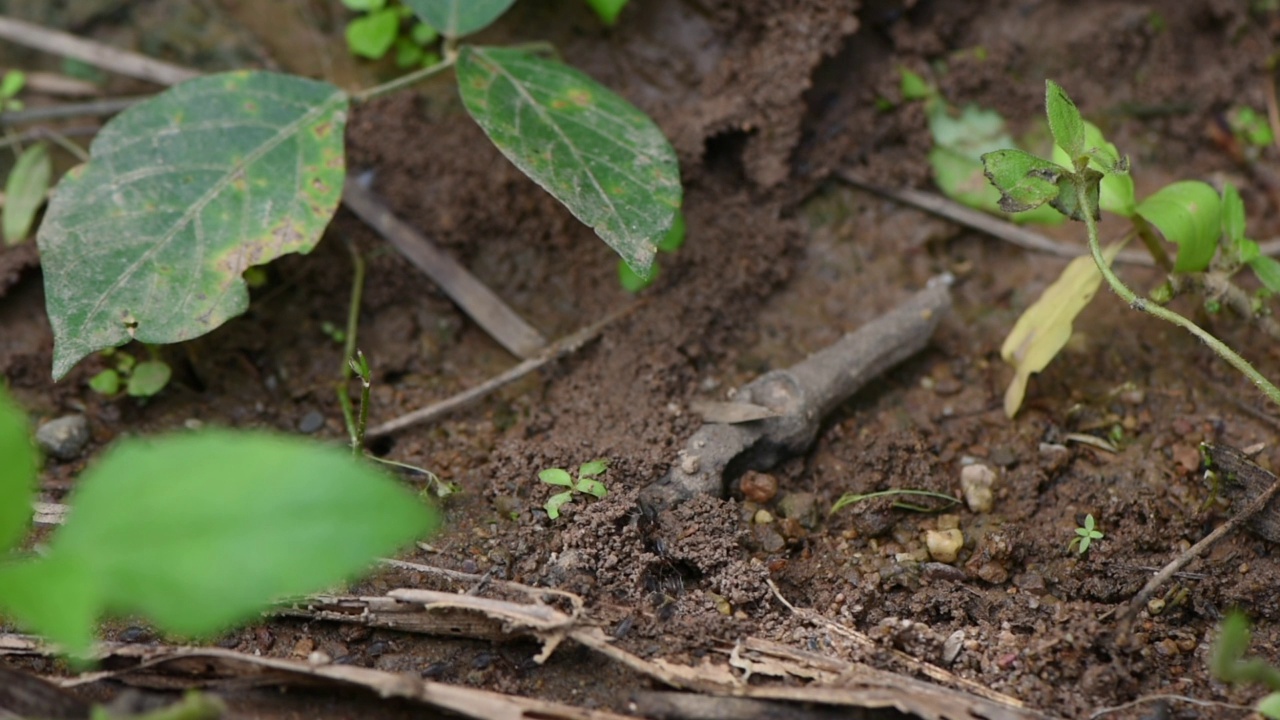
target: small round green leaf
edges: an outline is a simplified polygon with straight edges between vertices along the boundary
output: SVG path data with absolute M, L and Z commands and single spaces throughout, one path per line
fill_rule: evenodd
M 151 397 L 160 392 L 169 382 L 171 375 L 171 368 L 167 363 L 157 360 L 139 362 L 130 374 L 126 388 L 128 395 L 135 397 Z
M 565 491 L 554 495 L 545 503 L 544 508 L 547 513 L 549 518 L 553 520 L 558 519 L 560 515 L 559 511 L 562 506 L 572 501 L 573 497 L 572 491 Z
M 135 339 L 150 343 L 173 343 L 202 335 L 245 310 L 249 299 L 241 274 L 247 268 L 293 252 L 310 252 L 337 208 L 345 173 L 343 142 L 348 97 L 331 84 L 270 72 L 238 72 L 201 77 L 181 84 L 125 111 L 109 122 L 93 141 L 90 162 L 70 171 L 56 187 L 38 236 L 48 309 L 55 340 L 53 376 L 60 379 L 86 354 Z
M 399 34 L 400 18 L 398 12 L 391 8 L 385 8 L 351 20 L 345 29 L 345 37 L 351 54 L 369 59 L 379 59 L 386 55 Z
M 1259 700 L 1256 707 L 1257 712 L 1267 719 L 1274 720 L 1280 720 L 1280 692 L 1272 692 Z
M 405 0 L 405 2 L 421 20 L 438 30 L 440 34 L 450 38 L 458 38 L 477 32 L 495 21 L 513 4 L 515 0 Z
M 591 7 L 606 25 L 614 25 L 623 8 L 627 5 L 628 0 L 586 0 Z
M 675 151 L 652 120 L 628 102 L 573 68 L 515 49 L 462 47 L 456 69 L 460 92 L 468 111 L 507 158 L 564 204 L 579 219 L 593 228 L 640 276 L 646 276 L 659 240 L 669 231 L 683 196 Z
M 1137 213 L 1160 230 L 1165 238 L 1179 246 L 1174 268 L 1175 272 L 1197 272 L 1206 269 L 1217 248 L 1217 240 L 1221 231 L 1221 202 L 1218 194 L 1209 184 L 1199 181 L 1179 181 L 1164 187 L 1138 204 Z
M 26 415 L 9 397 L 0 384 L 0 553 L 9 550 L 21 540 L 26 531 L 31 514 L 31 503 L 36 483 L 37 454 L 31 440 Z
M 608 493 L 606 486 L 598 480 L 587 478 L 581 478 L 577 484 L 576 491 L 591 495 L 597 498 L 604 498 Z
M 24 150 L 15 163 L 6 182 L 3 215 L 3 232 L 5 243 L 11 245 L 17 244 L 27 238 L 39 207 L 43 204 L 52 177 L 52 166 L 45 143 L 37 143 Z
M 120 375 L 116 370 L 108 368 L 99 372 L 90 379 L 88 384 L 91 389 L 99 394 L 108 395 L 113 395 L 119 392 L 121 383 Z
M 549 468 L 539 472 L 539 480 L 544 483 L 556 486 L 573 487 L 573 479 L 564 469 L 558 468 Z
M 70 499 L 71 513 L 50 541 L 49 557 L 79 564 L 99 601 L 93 613 L 141 613 L 167 632 L 202 637 L 251 618 L 270 602 L 288 596 L 317 591 L 361 573 L 375 559 L 431 531 L 438 524 L 436 513 L 391 478 L 345 450 L 285 436 L 218 430 L 147 440 L 124 440 L 101 461 L 82 475 Z
M 584 463 L 579 467 L 578 474 L 579 478 L 595 477 L 604 473 L 608 468 L 609 460 L 601 458 Z
M 0 80 L 0 100 L 10 99 L 14 97 L 22 90 L 26 83 L 26 73 L 16 70 L 10 70 L 5 72 Z

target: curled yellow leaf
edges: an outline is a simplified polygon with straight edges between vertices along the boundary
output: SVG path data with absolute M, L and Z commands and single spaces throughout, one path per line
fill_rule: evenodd
M 1002 345 L 1001 357 L 1015 368 L 1015 375 L 1005 393 L 1004 408 L 1007 416 L 1012 418 L 1021 406 L 1030 376 L 1044 369 L 1065 345 L 1071 336 L 1073 320 L 1094 297 L 1101 283 L 1102 276 L 1091 255 L 1073 259 L 1064 269 L 1062 273 L 1020 317 Z M 1124 244 L 1116 243 L 1102 250 L 1109 264 Z

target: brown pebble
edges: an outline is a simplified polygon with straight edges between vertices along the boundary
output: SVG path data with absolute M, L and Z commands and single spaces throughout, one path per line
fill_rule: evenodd
M 778 483 L 776 478 L 771 475 L 754 471 L 749 471 L 743 475 L 739 482 L 740 490 L 746 499 L 762 504 L 770 502 L 776 495 L 778 491 Z

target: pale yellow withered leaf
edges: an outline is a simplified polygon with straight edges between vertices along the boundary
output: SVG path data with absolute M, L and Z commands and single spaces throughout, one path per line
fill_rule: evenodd
M 1001 357 L 1015 368 L 1016 373 L 1005 394 L 1004 405 L 1006 415 L 1012 419 L 1023 402 L 1027 383 L 1031 375 L 1044 369 L 1066 344 L 1072 334 L 1072 322 L 1096 294 L 1102 279 L 1101 274 L 1091 256 L 1084 256 L 1075 259 L 1066 266 L 1062 273 L 1020 317 L 1002 345 Z M 1117 243 L 1102 250 L 1109 263 L 1124 244 Z

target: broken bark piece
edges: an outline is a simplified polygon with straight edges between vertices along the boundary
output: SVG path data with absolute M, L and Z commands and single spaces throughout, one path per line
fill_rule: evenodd
M 1249 503 L 1262 495 L 1278 482 L 1276 475 L 1256 464 L 1245 452 L 1227 446 L 1205 443 L 1200 446 L 1206 469 L 1216 474 L 1219 479 L 1219 485 L 1215 490 L 1238 507 L 1237 503 Z M 1280 497 L 1274 497 L 1246 522 L 1246 528 L 1269 541 L 1280 543 Z
M 788 369 L 768 372 L 739 390 L 732 402 L 763 407 L 775 415 L 754 421 L 730 423 L 707 422 L 689 440 L 665 476 L 641 490 L 640 505 L 652 515 L 703 493 L 723 497 L 730 482 L 748 470 L 766 470 L 788 457 L 805 452 L 816 438 L 822 419 L 872 379 L 923 349 L 950 303 L 950 275 L 934 278 L 926 287 L 892 311 L 867 324 Z

